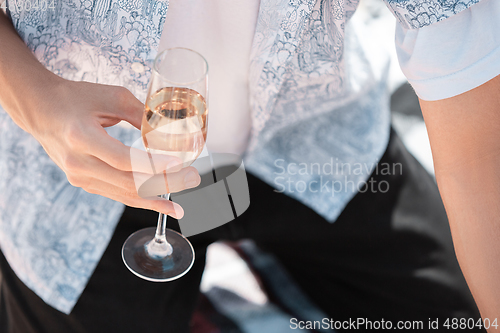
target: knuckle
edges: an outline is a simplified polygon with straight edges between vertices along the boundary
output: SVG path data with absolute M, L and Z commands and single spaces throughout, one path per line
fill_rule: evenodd
M 117 100 L 121 101 L 125 101 L 129 99 L 130 98 L 131 92 L 126 88 L 122 86 L 117 86 L 119 87 L 115 87 L 114 92 L 114 96 Z
M 114 90 L 114 96 L 118 102 L 119 101 L 122 106 L 122 111 L 127 113 L 131 113 L 140 112 L 142 116 L 143 105 L 127 88 L 119 86 Z
M 120 170 L 128 170 L 130 167 L 131 162 L 127 162 L 126 158 L 118 154 L 112 154 L 114 155 L 110 156 L 110 163 L 116 168 Z
M 76 149 L 80 149 L 84 147 L 84 139 L 82 130 L 78 127 L 78 126 L 74 125 L 72 126 L 68 126 L 68 127 L 65 134 L 65 139 L 68 145 L 72 148 Z
M 63 159 L 62 164 L 62 166 L 65 172 L 71 174 L 67 176 L 76 177 L 77 177 L 76 172 L 77 174 L 80 169 L 80 164 L 76 158 L 72 155 L 68 155 Z
M 72 186 L 77 187 L 84 187 L 85 185 L 85 181 L 80 177 L 76 175 L 72 174 L 67 174 L 67 177 L 68 181 Z

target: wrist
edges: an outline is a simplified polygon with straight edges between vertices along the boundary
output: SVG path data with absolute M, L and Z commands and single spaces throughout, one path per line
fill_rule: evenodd
M 55 100 L 58 101 L 63 94 L 64 86 L 66 81 L 43 67 L 31 76 L 23 90 L 14 95 L 15 103 L 14 110 L 8 112 L 16 123 L 20 127 L 27 132 L 35 136 L 48 128 L 47 120 L 50 116 L 50 113 L 56 112 L 51 102 Z

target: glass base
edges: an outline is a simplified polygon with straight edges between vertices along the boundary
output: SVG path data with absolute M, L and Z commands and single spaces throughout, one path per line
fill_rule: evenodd
M 167 241 L 172 245 L 173 253 L 165 257 L 152 257 L 146 251 L 146 247 L 149 242 L 154 239 L 156 228 L 152 227 L 139 230 L 128 237 L 122 248 L 122 258 L 127 268 L 134 274 L 143 279 L 155 282 L 168 282 L 179 278 L 185 275 L 191 268 L 194 262 L 194 250 L 190 242 L 182 234 L 170 229 L 166 230 Z

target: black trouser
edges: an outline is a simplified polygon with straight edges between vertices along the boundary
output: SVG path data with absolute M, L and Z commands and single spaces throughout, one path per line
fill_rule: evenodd
M 49 307 L 19 281 L 2 256 L 0 261 L 3 276 L 0 303 L 0 332 L 64 332 L 165 332 L 180 333 L 188 331 L 188 324 L 197 299 L 207 246 L 213 241 L 251 238 L 262 248 L 277 257 L 306 294 L 332 319 L 341 320 L 361 317 L 373 320 L 422 320 L 426 331 L 429 319 L 439 318 L 442 324 L 447 318 L 478 317 L 477 310 L 459 269 L 454 253 L 446 216 L 434 181 L 406 150 L 397 136 L 393 132 L 388 148 L 379 165 L 402 163 L 402 172 L 372 175 L 373 182 L 387 181 L 389 185 L 387 193 L 369 190 L 354 197 L 334 224 L 329 223 L 310 209 L 248 174 L 251 203 L 250 208 L 236 220 L 216 229 L 190 238 L 196 250 L 196 261 L 190 272 L 179 280 L 166 283 L 153 283 L 139 279 L 127 270 L 121 260 L 120 251 L 124 240 L 136 230 L 155 224 L 157 213 L 127 208 L 104 255 L 72 313 L 67 316 Z

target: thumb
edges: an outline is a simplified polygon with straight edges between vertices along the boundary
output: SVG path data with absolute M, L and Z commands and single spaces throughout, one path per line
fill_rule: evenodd
M 124 120 L 128 122 L 135 127 L 140 130 L 144 111 L 144 105 L 137 99 L 133 95 L 133 99 L 131 102 L 126 108 L 124 116 Z
M 141 126 L 142 118 L 144 110 L 144 104 L 139 101 L 129 90 L 123 87 L 109 86 L 107 88 L 113 89 L 110 95 L 114 99 L 109 104 L 108 111 L 115 115 L 121 119 L 124 120 L 140 130 Z

